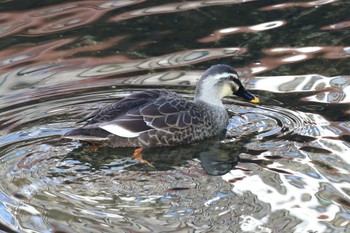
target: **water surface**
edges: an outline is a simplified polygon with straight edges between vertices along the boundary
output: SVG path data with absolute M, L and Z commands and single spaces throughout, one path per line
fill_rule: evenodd
M 349 4 L 346 0 L 290 1 L 242 1 L 238 0 L 176 1 L 62 1 L 24 2 L 15 0 L 0 2 L 0 228 L 4 231 L 25 232 L 350 232 L 350 73 Z M 95 152 L 89 144 L 62 139 L 61 135 L 76 126 L 75 122 L 94 110 L 120 99 L 134 92 L 150 88 L 166 88 L 193 99 L 195 84 L 204 70 L 216 63 L 230 64 L 238 71 L 245 86 L 262 100 L 260 105 L 246 103 L 236 98 L 226 98 L 225 103 L 231 118 L 224 140 L 213 139 L 187 146 L 144 150 L 144 155 L 156 168 L 149 167 L 131 159 L 132 149 L 101 148 Z

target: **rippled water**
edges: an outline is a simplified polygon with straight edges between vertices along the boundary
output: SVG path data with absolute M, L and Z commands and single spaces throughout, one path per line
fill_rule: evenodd
M 286 1 L 220 0 L 168 2 L 135 0 L 115 1 L 9 1 L 0 2 L 0 185 L 0 230 L 19 232 L 350 232 L 350 76 L 349 4 L 348 0 Z M 91 145 L 61 139 L 61 135 L 75 126 L 74 122 L 95 109 L 118 100 L 133 92 L 147 88 L 170 88 L 192 99 L 196 81 L 207 67 L 219 63 L 230 64 L 238 70 L 246 87 L 261 98 L 261 104 L 254 105 L 232 98 L 225 100 L 231 118 L 226 137 L 222 142 L 216 139 L 181 147 L 148 149 L 143 156 L 156 166 L 152 168 L 131 159 L 132 149 L 102 148 L 95 152 Z

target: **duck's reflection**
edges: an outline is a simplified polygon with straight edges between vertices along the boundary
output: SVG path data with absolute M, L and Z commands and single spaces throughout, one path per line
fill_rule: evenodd
M 67 155 L 63 160 L 76 160 L 78 164 L 90 165 L 93 170 L 102 169 L 105 171 L 119 171 L 123 170 L 136 171 L 134 170 L 161 171 L 170 170 L 182 166 L 190 166 L 189 161 L 196 159 L 198 159 L 205 173 L 209 175 L 218 176 L 226 174 L 236 166 L 239 161 L 239 156 L 244 150 L 243 143 L 228 144 L 220 142 L 219 140 L 208 140 L 203 142 L 177 147 L 167 147 L 147 149 L 142 152 L 143 158 L 153 165 L 153 168 L 147 165 L 138 162 L 131 159 L 131 155 L 133 154 L 133 149 L 129 148 L 112 148 L 104 147 L 94 151 L 92 146 L 84 144 L 85 145 L 80 146 Z
M 233 145 L 221 144 L 217 144 L 204 151 L 200 152 L 198 157 L 201 163 L 201 165 L 204 170 L 208 175 L 219 176 L 223 175 L 227 173 L 231 170 L 238 164 L 239 160 L 239 155 L 243 150 L 243 146 L 236 147 Z

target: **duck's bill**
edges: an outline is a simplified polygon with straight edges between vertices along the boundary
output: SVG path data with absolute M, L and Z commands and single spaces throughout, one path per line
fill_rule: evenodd
M 252 103 L 259 103 L 260 101 L 260 99 L 256 97 L 253 97 L 255 98 L 249 101 Z
M 259 98 L 256 97 L 249 92 L 244 89 L 245 88 L 240 88 L 237 92 L 233 93 L 236 95 L 243 98 L 244 99 L 251 102 L 252 103 L 258 103 L 260 102 Z

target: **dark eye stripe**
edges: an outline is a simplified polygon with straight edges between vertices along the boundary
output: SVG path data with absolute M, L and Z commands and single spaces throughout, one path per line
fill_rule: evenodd
M 231 75 L 231 80 L 236 84 L 239 86 L 241 86 L 242 85 L 239 79 L 235 78 L 232 76 Z

